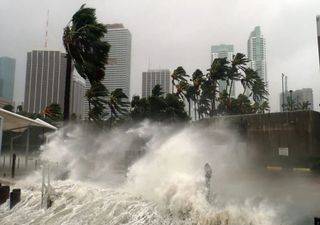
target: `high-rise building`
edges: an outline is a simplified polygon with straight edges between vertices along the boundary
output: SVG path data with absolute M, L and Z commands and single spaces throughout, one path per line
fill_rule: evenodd
M 65 84 L 66 70 L 66 61 L 65 54 L 58 51 L 36 50 L 27 53 L 27 61 L 26 78 L 25 87 L 24 106 L 24 110 L 31 113 L 40 113 L 44 108 L 52 103 L 57 103 L 63 108 Z
M 108 43 L 110 44 L 110 48 L 108 60 L 108 64 L 106 66 L 105 77 L 102 82 L 107 88 L 110 92 L 118 88 L 121 88 L 125 94 L 129 97 L 130 93 L 130 80 L 131 58 L 131 35 L 128 29 L 124 28 L 123 24 L 111 24 L 107 26 L 108 31 L 105 38 Z
M 162 90 L 162 92 L 166 93 L 170 93 L 170 71 L 167 69 L 163 69 L 159 70 L 148 70 L 147 72 L 143 72 L 142 75 L 142 97 L 144 98 L 150 96 L 151 96 L 153 87 L 158 84 L 161 86 Z
M 106 87 L 110 92 L 120 87 L 126 95 L 130 98 L 130 80 L 131 58 L 131 36 L 130 31 L 123 26 L 123 24 L 111 24 L 107 26 L 107 33 L 105 39 L 111 47 L 109 52 L 108 59 L 105 72 L 105 78 L 101 81 Z M 89 108 L 86 100 L 84 104 L 83 114 L 86 119 L 87 117 Z M 89 82 L 86 82 L 86 88 L 89 90 L 90 86 Z
M 317 28 L 317 33 L 318 47 L 318 51 L 319 63 L 320 65 L 320 16 L 319 14 L 316 18 Z
M 71 88 L 71 94 L 70 99 L 71 97 L 70 106 L 70 112 L 75 115 L 76 115 L 77 119 L 81 119 L 84 117 L 83 112 L 83 110 L 85 99 L 86 84 L 84 79 L 79 75 L 76 72 L 73 76 Z
M 0 57 L 0 97 L 8 101 L 8 102 L 12 102 L 13 100 L 14 88 L 15 72 L 15 68 L 16 60 L 12 58 L 8 57 Z
M 289 91 L 286 89 L 283 95 L 281 92 L 280 97 L 280 111 L 283 111 L 283 98 L 284 100 L 284 109 L 286 112 L 286 109 L 290 108 L 291 104 L 290 106 L 291 102 L 292 102 L 292 108 L 293 110 L 297 110 L 302 109 L 302 105 L 306 103 L 308 103 L 308 109 L 309 109 L 313 110 L 314 106 L 313 99 L 313 90 L 310 88 L 304 88 L 293 91 Z M 292 97 L 292 101 L 291 100 Z
M 233 57 L 234 51 L 234 46 L 232 45 L 219 44 L 221 45 L 217 45 L 211 46 L 211 63 L 217 58 L 227 58 L 228 61 L 231 61 Z M 219 81 L 219 90 L 220 92 L 227 89 L 227 82 L 225 81 Z M 232 97 L 235 97 L 235 83 L 232 87 L 231 94 Z M 227 90 L 228 92 L 230 91 L 228 90 Z
M 24 106 L 24 110 L 31 113 L 41 113 L 45 107 L 53 103 L 58 103 L 63 110 L 64 104 L 64 97 L 66 73 L 66 54 L 59 51 L 45 50 L 34 50 L 27 53 L 27 61 L 26 78 L 25 87 Z M 83 106 L 76 106 L 78 101 L 73 101 L 79 94 L 83 99 L 84 95 L 84 81 L 80 82 L 80 79 L 74 79 L 74 75 L 71 83 L 70 114 L 75 113 L 79 116 L 78 112 L 74 110 Z M 81 83 L 83 87 L 83 91 L 80 91 Z
M 259 76 L 267 83 L 267 75 L 266 54 L 266 41 L 261 32 L 260 26 L 256 26 L 252 32 L 251 33 L 247 42 L 248 57 L 249 61 L 249 65 L 252 69 L 256 70 Z

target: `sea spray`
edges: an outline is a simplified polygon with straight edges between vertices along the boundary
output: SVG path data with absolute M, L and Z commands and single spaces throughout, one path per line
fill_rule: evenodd
M 58 178 L 62 174 L 67 174 L 67 180 L 51 182 L 56 194 L 52 207 L 46 210 L 40 208 L 40 184 L 21 183 L 23 189 L 22 202 L 15 207 L 13 211 L 8 211 L 6 206 L 0 206 L 1 224 L 130 224 L 134 225 L 143 224 L 170 224 L 211 225 L 215 224 L 242 225 L 259 225 L 280 224 L 275 221 L 276 215 L 273 207 L 263 201 L 253 205 L 249 200 L 244 203 L 236 200 L 230 201 L 220 197 L 220 191 L 228 187 L 228 180 L 230 173 L 241 166 L 241 162 L 237 159 L 236 147 L 237 136 L 224 127 L 206 126 L 189 126 L 185 127 L 165 126 L 145 122 L 137 126 L 126 129 L 117 129 L 104 133 L 88 133 L 79 127 L 68 134 L 69 138 L 65 140 L 61 131 L 51 137 L 51 141 L 43 147 L 42 160 L 48 160 L 57 166 L 52 169 Z M 137 150 L 136 148 L 143 149 L 144 154 L 138 159 L 132 163 L 127 172 L 118 173 L 119 165 L 124 162 L 127 151 Z M 209 162 L 213 170 L 212 178 L 214 198 L 209 203 L 206 198 L 206 189 L 203 166 Z M 37 180 L 33 173 L 33 183 Z M 124 179 L 117 179 L 120 175 Z

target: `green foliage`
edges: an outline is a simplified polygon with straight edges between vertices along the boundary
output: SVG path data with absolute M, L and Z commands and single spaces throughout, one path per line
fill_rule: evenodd
M 88 79 L 90 82 L 92 84 L 103 79 L 105 74 L 105 65 L 107 61 L 110 46 L 103 38 L 107 32 L 107 29 L 105 25 L 97 22 L 96 14 L 95 13 L 95 9 L 90 8 L 86 8 L 83 4 L 78 11 L 74 14 L 71 20 L 68 24 L 64 29 L 63 38 L 63 43 L 67 52 L 71 57 L 78 72 L 84 79 Z
M 178 95 L 174 94 L 168 94 L 165 96 L 160 95 L 161 91 L 160 86 L 156 85 L 152 91 L 153 95 L 147 98 L 141 98 L 138 96 L 134 96 L 131 103 L 131 110 L 130 114 L 132 119 L 135 121 L 141 121 L 145 119 L 149 119 L 154 121 L 163 122 L 177 122 L 188 121 L 189 118 L 187 114 L 184 110 L 184 104 L 181 100 Z
M 14 108 L 11 104 L 7 104 L 3 106 L 3 110 L 4 109 L 8 111 L 13 112 Z
M 93 85 L 103 79 L 105 75 L 105 65 L 107 62 L 108 54 L 110 46 L 104 39 L 105 34 L 107 33 L 107 29 L 105 25 L 97 22 L 95 11 L 93 8 L 87 8 L 83 4 L 78 11 L 73 15 L 71 20 L 64 29 L 63 36 L 63 41 L 67 54 L 67 68 L 64 105 L 64 119 L 68 120 L 69 116 L 70 94 L 70 86 L 72 73 L 71 68 L 72 62 L 78 72 L 84 79 L 88 79 L 91 85 Z M 89 118 L 97 118 L 98 115 L 102 114 L 101 108 L 93 106 L 95 107 L 89 113 Z
M 181 99 L 185 98 L 189 105 L 189 116 L 191 116 L 191 102 L 194 102 L 195 117 L 202 118 L 216 115 L 235 114 L 263 113 L 269 110 L 269 106 L 267 100 L 268 92 L 265 82 L 258 76 L 257 72 L 247 67 L 248 60 L 243 53 L 236 53 L 230 62 L 225 58 L 216 58 L 212 63 L 207 74 L 204 75 L 200 70 L 196 70 L 192 75 L 191 79 L 192 83 L 188 83 L 185 77 L 187 77 L 186 71 L 180 66 L 172 73 L 172 83 L 176 90 L 176 94 Z M 238 80 L 240 81 L 243 87 L 243 93 L 236 98 L 231 97 L 232 88 Z M 227 84 L 225 90 L 218 89 L 219 85 L 223 80 Z
M 44 118 L 46 118 L 53 121 L 54 122 L 61 121 L 62 119 L 62 110 L 59 104 L 55 103 L 53 103 L 43 109 Z
M 104 85 L 100 82 L 94 82 L 89 90 L 87 90 L 86 95 L 89 105 L 89 120 L 97 123 L 98 124 L 103 126 L 107 124 L 113 124 L 117 121 L 121 119 L 121 116 L 127 115 L 128 111 L 129 103 L 127 100 L 128 97 L 123 93 L 122 89 L 116 89 L 110 93 Z

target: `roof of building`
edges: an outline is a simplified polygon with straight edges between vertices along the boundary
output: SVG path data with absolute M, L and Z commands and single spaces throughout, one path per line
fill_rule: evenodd
M 56 130 L 57 128 L 46 122 L 40 119 L 31 119 L 27 117 L 8 111 L 0 108 L 0 115 L 3 119 L 2 130 L 5 131 L 12 130 L 10 131 L 22 132 L 26 129 L 31 126 L 46 128 L 53 130 Z

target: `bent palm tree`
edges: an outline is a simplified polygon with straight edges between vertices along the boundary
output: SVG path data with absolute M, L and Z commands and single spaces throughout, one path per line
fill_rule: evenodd
M 59 121 L 62 117 L 62 111 L 60 105 L 55 103 L 54 103 L 50 104 L 51 105 L 45 107 L 43 111 L 44 117 L 47 118 L 51 119 L 53 121 Z
M 177 84 L 178 86 L 180 82 L 187 82 L 186 78 L 190 76 L 188 74 L 187 76 L 185 69 L 184 71 L 183 67 L 179 66 L 178 68 L 177 66 L 177 70 L 176 68 L 171 76 L 172 78 L 172 93 L 174 93 L 174 87 L 177 87 Z M 177 82 L 178 84 L 175 83 Z
M 226 80 L 227 78 L 228 73 L 229 69 L 228 65 L 229 63 L 227 59 L 225 58 L 216 58 L 212 63 L 210 69 L 208 69 L 209 73 L 207 75 L 207 80 L 206 80 L 209 84 L 210 89 L 209 87 L 211 93 L 210 95 L 211 107 L 210 116 L 213 116 L 216 112 L 215 113 L 216 107 L 216 96 L 218 81 L 221 80 Z
M 104 78 L 105 72 L 104 72 L 110 46 L 107 42 L 102 40 L 102 39 L 107 32 L 106 26 L 101 23 L 98 23 L 95 13 L 95 9 L 85 7 L 83 4 L 78 11 L 73 16 L 71 20 L 64 29 L 63 37 L 63 41 L 67 54 L 67 66 L 65 88 L 64 111 L 64 120 L 66 121 L 69 119 L 70 91 L 72 67 L 72 61 L 74 66 L 78 72 L 84 79 L 88 79 L 91 84 Z
M 107 98 L 109 94 L 108 91 L 104 85 L 100 82 L 94 82 L 91 87 L 91 88 L 87 90 L 86 95 L 85 95 L 88 101 L 89 107 L 89 111 L 88 115 L 89 117 L 89 121 L 93 120 L 94 121 L 101 121 L 106 114 L 104 112 L 105 108 L 105 104 L 107 104 Z
M 110 109 L 111 114 L 111 118 L 117 118 L 121 115 L 126 115 L 128 112 L 128 108 L 130 104 L 127 100 L 128 98 L 126 94 L 121 90 L 123 89 L 118 88 L 111 92 L 108 100 L 107 103 Z

